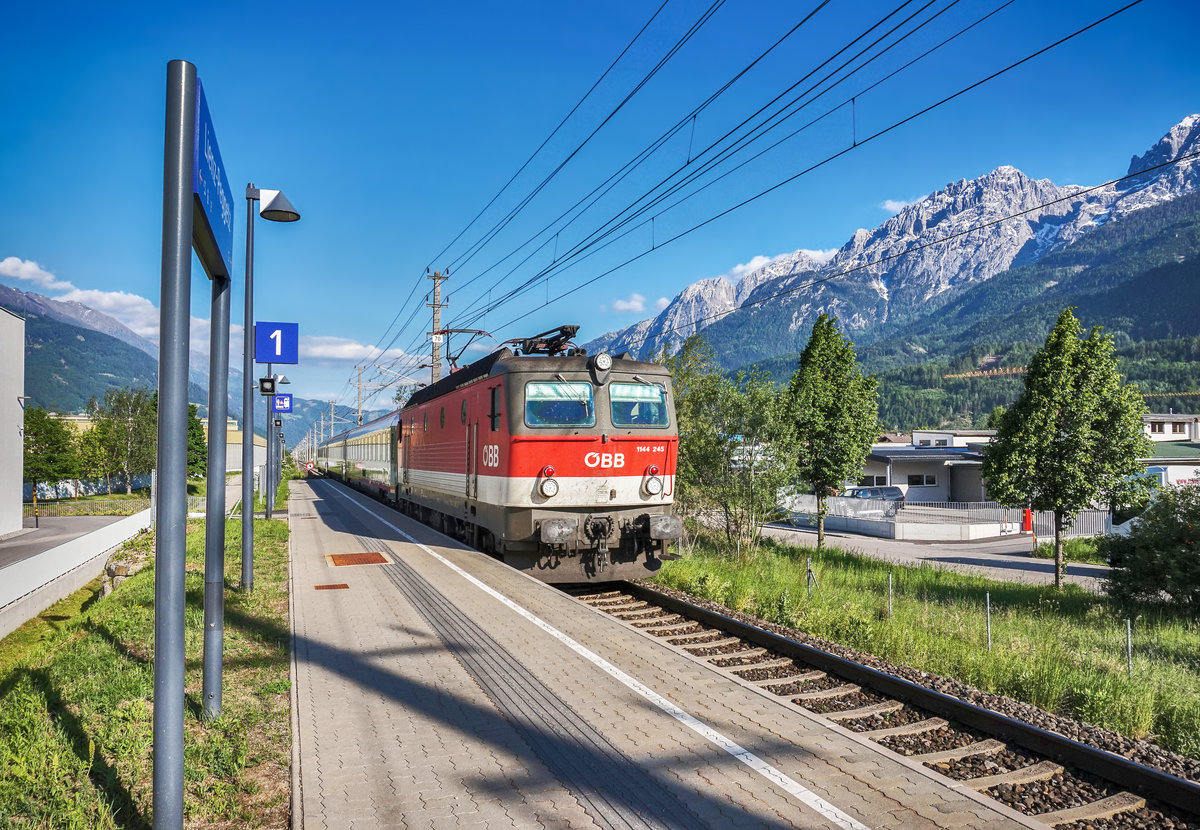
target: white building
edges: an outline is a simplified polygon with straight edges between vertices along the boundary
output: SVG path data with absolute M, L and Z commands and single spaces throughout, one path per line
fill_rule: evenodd
M 1200 415 L 1167 413 L 1169 414 L 1143 414 L 1143 429 L 1146 436 L 1154 442 L 1177 441 L 1196 442 L 1200 441 Z
M 0 362 L 0 537 L 19 531 L 22 527 L 23 432 L 24 406 L 25 323 L 24 319 L 0 307 L 0 355 L 5 356 Z

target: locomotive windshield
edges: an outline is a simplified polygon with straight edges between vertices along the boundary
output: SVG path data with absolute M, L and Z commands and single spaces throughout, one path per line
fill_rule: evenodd
M 595 411 L 591 384 L 586 382 L 549 382 L 539 381 L 527 383 L 525 389 L 525 423 L 531 427 L 554 427 L 593 426 L 595 422 Z
M 654 384 L 634 384 L 613 382 L 609 387 L 613 426 L 639 426 L 664 427 L 668 425 L 668 416 L 664 387 Z

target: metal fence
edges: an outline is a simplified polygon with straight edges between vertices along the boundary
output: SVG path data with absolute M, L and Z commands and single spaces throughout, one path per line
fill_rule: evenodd
M 82 500 L 39 501 L 36 506 L 38 518 L 53 518 L 87 516 L 124 516 L 133 515 L 151 507 L 153 503 L 148 499 L 86 499 Z M 189 513 L 204 513 L 206 509 L 206 496 L 187 496 L 187 509 Z M 33 519 L 35 505 L 31 503 L 23 503 L 23 518 Z
M 1000 533 L 1020 531 L 1024 511 L 1019 508 L 1006 508 L 994 502 L 910 502 L 902 506 L 901 502 L 838 497 L 831 497 L 826 500 L 827 516 L 905 523 L 970 525 L 983 524 L 996 525 Z M 1111 531 L 1111 516 L 1108 510 L 1089 509 L 1078 513 L 1064 535 L 1068 537 L 1088 537 L 1102 535 Z M 792 495 L 783 500 L 781 507 L 791 515 L 813 516 L 817 512 L 817 501 L 814 495 Z M 1052 537 L 1054 532 L 1054 517 L 1052 512 L 1035 511 L 1032 516 L 1034 533 L 1039 537 Z
M 135 514 L 149 508 L 151 504 L 150 499 L 106 499 L 100 500 L 87 499 L 83 500 L 40 501 L 36 504 L 37 516 L 46 518 L 85 516 L 126 516 Z M 23 517 L 33 518 L 35 505 L 31 503 L 23 503 Z

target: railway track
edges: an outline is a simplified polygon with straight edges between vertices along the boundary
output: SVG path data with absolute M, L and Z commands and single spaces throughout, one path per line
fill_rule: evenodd
M 658 638 L 673 647 L 880 744 L 1059 830 L 1142 830 L 1149 828 L 1200 830 L 1200 783 L 1036 726 L 1010 716 L 815 647 L 671 593 L 632 583 L 617 583 L 602 590 L 593 585 L 571 591 L 576 598 Z

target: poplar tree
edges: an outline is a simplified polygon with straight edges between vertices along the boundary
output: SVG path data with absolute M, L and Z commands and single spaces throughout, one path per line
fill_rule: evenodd
M 1084 339 L 1080 324 L 1070 308 L 1063 310 L 1043 346 L 1030 361 L 1022 395 L 1000 418 L 996 438 L 985 448 L 982 472 L 990 497 L 1004 505 L 1053 512 L 1055 533 L 1055 588 L 1061 588 L 1064 567 L 1063 536 L 1079 511 L 1101 500 L 1111 503 L 1132 503 L 1147 486 L 1139 458 L 1148 457 L 1152 447 L 1143 432 L 1144 401 L 1135 386 L 1121 384 L 1112 339 L 1095 326 Z
M 848 481 L 860 479 L 871 445 L 879 436 L 877 385 L 875 378 L 864 376 L 857 362 L 852 342 L 839 331 L 836 318 L 822 314 L 816 321 L 809 341 L 801 355 L 798 368 L 790 382 L 788 393 L 794 426 L 796 466 L 799 478 L 812 487 L 817 500 L 817 549 L 824 546 L 824 522 L 827 511 L 827 499 Z

